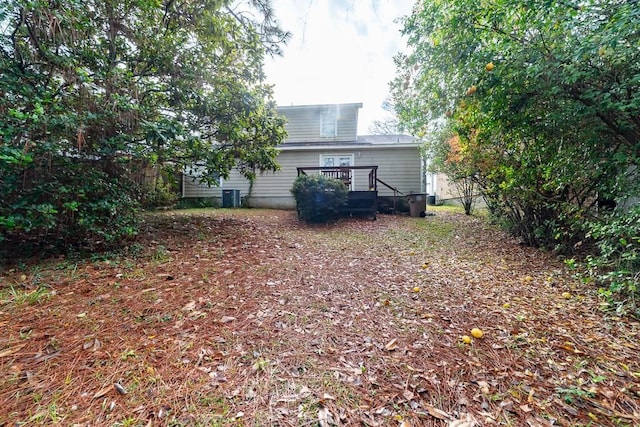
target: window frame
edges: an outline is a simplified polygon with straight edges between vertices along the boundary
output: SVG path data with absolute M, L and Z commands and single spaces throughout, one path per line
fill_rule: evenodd
M 324 161 L 325 158 L 333 158 L 339 160 L 341 157 L 346 158 L 348 157 L 350 162 L 350 166 L 355 166 L 355 153 L 325 153 L 327 152 L 319 154 L 319 161 L 318 165 L 321 167 L 334 168 L 341 168 L 340 164 L 336 165 L 334 160 L 334 166 L 325 166 Z M 355 171 L 351 171 L 351 182 L 349 188 L 350 191 L 354 191 L 355 187 Z
M 333 138 L 337 137 L 338 133 L 338 122 L 337 124 L 338 113 L 336 108 L 330 108 L 322 111 L 320 118 L 320 136 L 324 138 Z

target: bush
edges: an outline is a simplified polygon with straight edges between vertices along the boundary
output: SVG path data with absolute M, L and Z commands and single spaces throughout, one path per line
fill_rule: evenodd
M 137 200 L 135 185 L 126 178 L 116 163 L 52 155 L 51 160 L 42 157 L 26 156 L 19 158 L 15 156 L 0 156 L 0 191 L 3 195 L 0 205 L 0 248 L 15 253 L 18 247 L 22 256 L 35 253 L 64 251 L 73 248 L 91 248 L 117 246 L 123 238 L 137 234 L 139 204 Z
M 594 240 L 598 249 L 598 254 L 588 258 L 587 265 L 590 276 L 597 280 L 603 287 L 600 292 L 619 313 L 630 313 L 640 318 L 640 301 L 638 301 L 640 280 L 640 205 L 627 212 L 616 212 L 601 222 L 590 223 L 588 236 Z
M 175 184 L 175 180 L 169 179 L 172 177 L 164 177 L 161 174 L 157 179 L 153 186 L 144 187 L 142 190 L 141 201 L 140 201 L 142 208 L 146 209 L 163 208 L 174 206 L 180 197 L 179 192 Z
M 348 189 L 342 181 L 326 177 L 322 175 L 300 175 L 294 182 L 291 192 L 296 201 L 298 217 L 307 222 L 317 223 L 322 222 L 329 222 L 339 217 L 343 209 L 348 204 Z
M 219 199 L 212 197 L 190 197 L 188 198 L 183 198 L 179 199 L 175 205 L 176 209 L 183 209 L 206 208 L 220 208 L 221 206 Z

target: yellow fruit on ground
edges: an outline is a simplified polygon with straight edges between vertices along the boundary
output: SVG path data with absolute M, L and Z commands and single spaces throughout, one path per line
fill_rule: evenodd
M 472 341 L 471 337 L 465 335 L 461 337 L 462 342 L 466 344 L 470 344 Z
M 417 286 L 413 288 L 413 291 L 417 293 L 418 291 L 419 293 L 421 289 L 420 288 L 420 287 Z
M 470 96 L 474 94 L 477 90 L 477 86 L 476 85 L 472 85 L 471 88 L 470 86 L 466 92 L 466 95 Z
M 503 305 L 503 309 L 504 307 L 505 309 L 510 307 L 510 303 L 504 303 Z
M 562 297 L 566 299 L 569 299 L 573 296 L 568 292 L 563 292 L 562 295 Z
M 489 62 L 485 67 L 486 71 L 490 72 L 494 69 L 494 65 L 493 62 Z
M 473 328 L 471 331 L 471 335 L 475 338 L 482 338 L 484 334 L 482 330 L 478 328 Z

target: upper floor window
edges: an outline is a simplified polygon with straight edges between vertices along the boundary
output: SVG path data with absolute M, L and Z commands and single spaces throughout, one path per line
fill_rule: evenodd
M 320 129 L 320 137 L 337 137 L 337 112 L 336 108 L 325 109 L 321 114 Z

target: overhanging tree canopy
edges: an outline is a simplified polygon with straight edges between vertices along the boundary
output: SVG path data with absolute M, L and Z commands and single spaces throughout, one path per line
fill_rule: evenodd
M 474 163 L 468 166 L 477 177 L 492 207 L 512 223 L 515 232 L 533 244 L 553 244 L 564 237 L 556 228 L 566 215 L 574 215 L 576 210 L 588 209 L 597 198 L 616 198 L 620 202 L 637 194 L 637 178 L 640 150 L 640 22 L 635 1 L 511 1 L 427 0 L 419 3 L 405 21 L 404 32 L 408 39 L 410 53 L 396 57 L 398 76 L 392 84 L 394 98 L 400 120 L 416 134 L 424 134 L 437 123 L 448 130 L 438 142 L 444 143 L 453 135 L 458 135 L 463 148 Z M 434 154 L 446 152 L 435 148 Z
M 408 37 L 409 53 L 396 56 L 397 76 L 391 86 L 400 122 L 425 139 L 434 164 L 446 172 L 470 177 L 479 185 L 494 216 L 528 244 L 547 246 L 570 254 L 592 243 L 597 249 L 587 261 L 589 274 L 609 286 L 602 295 L 616 295 L 616 307 L 626 306 L 639 313 L 637 301 L 640 271 L 640 122 L 640 15 L 636 0 L 578 0 L 558 1 L 536 0 L 422 0 L 404 21 L 404 33 Z M 602 209 L 604 201 L 618 205 L 614 210 Z
M 9 0 L 0 7 L 0 21 L 3 27 L 0 42 L 0 111 L 2 115 L 0 161 L 4 195 L 0 220 L 4 234 L 36 228 L 49 231 L 63 211 L 72 216 L 75 209 L 81 209 L 85 191 L 73 188 L 68 178 L 62 179 L 59 170 L 87 162 L 91 166 L 75 171 L 74 176 L 99 167 L 108 177 L 122 181 L 113 168 L 116 159 L 141 159 L 151 164 L 169 162 L 178 167 L 198 164 L 206 169 L 205 177 L 225 176 L 236 166 L 251 179 L 257 170 L 275 170 L 275 147 L 284 137 L 283 121 L 276 113 L 269 86 L 265 84 L 262 66 L 265 54 L 278 54 L 280 45 L 290 36 L 278 27 L 268 1 L 175 0 Z M 46 182 L 65 189 L 71 196 L 46 195 L 45 188 L 38 186 Z M 91 197 L 95 200 L 102 191 L 96 190 Z

